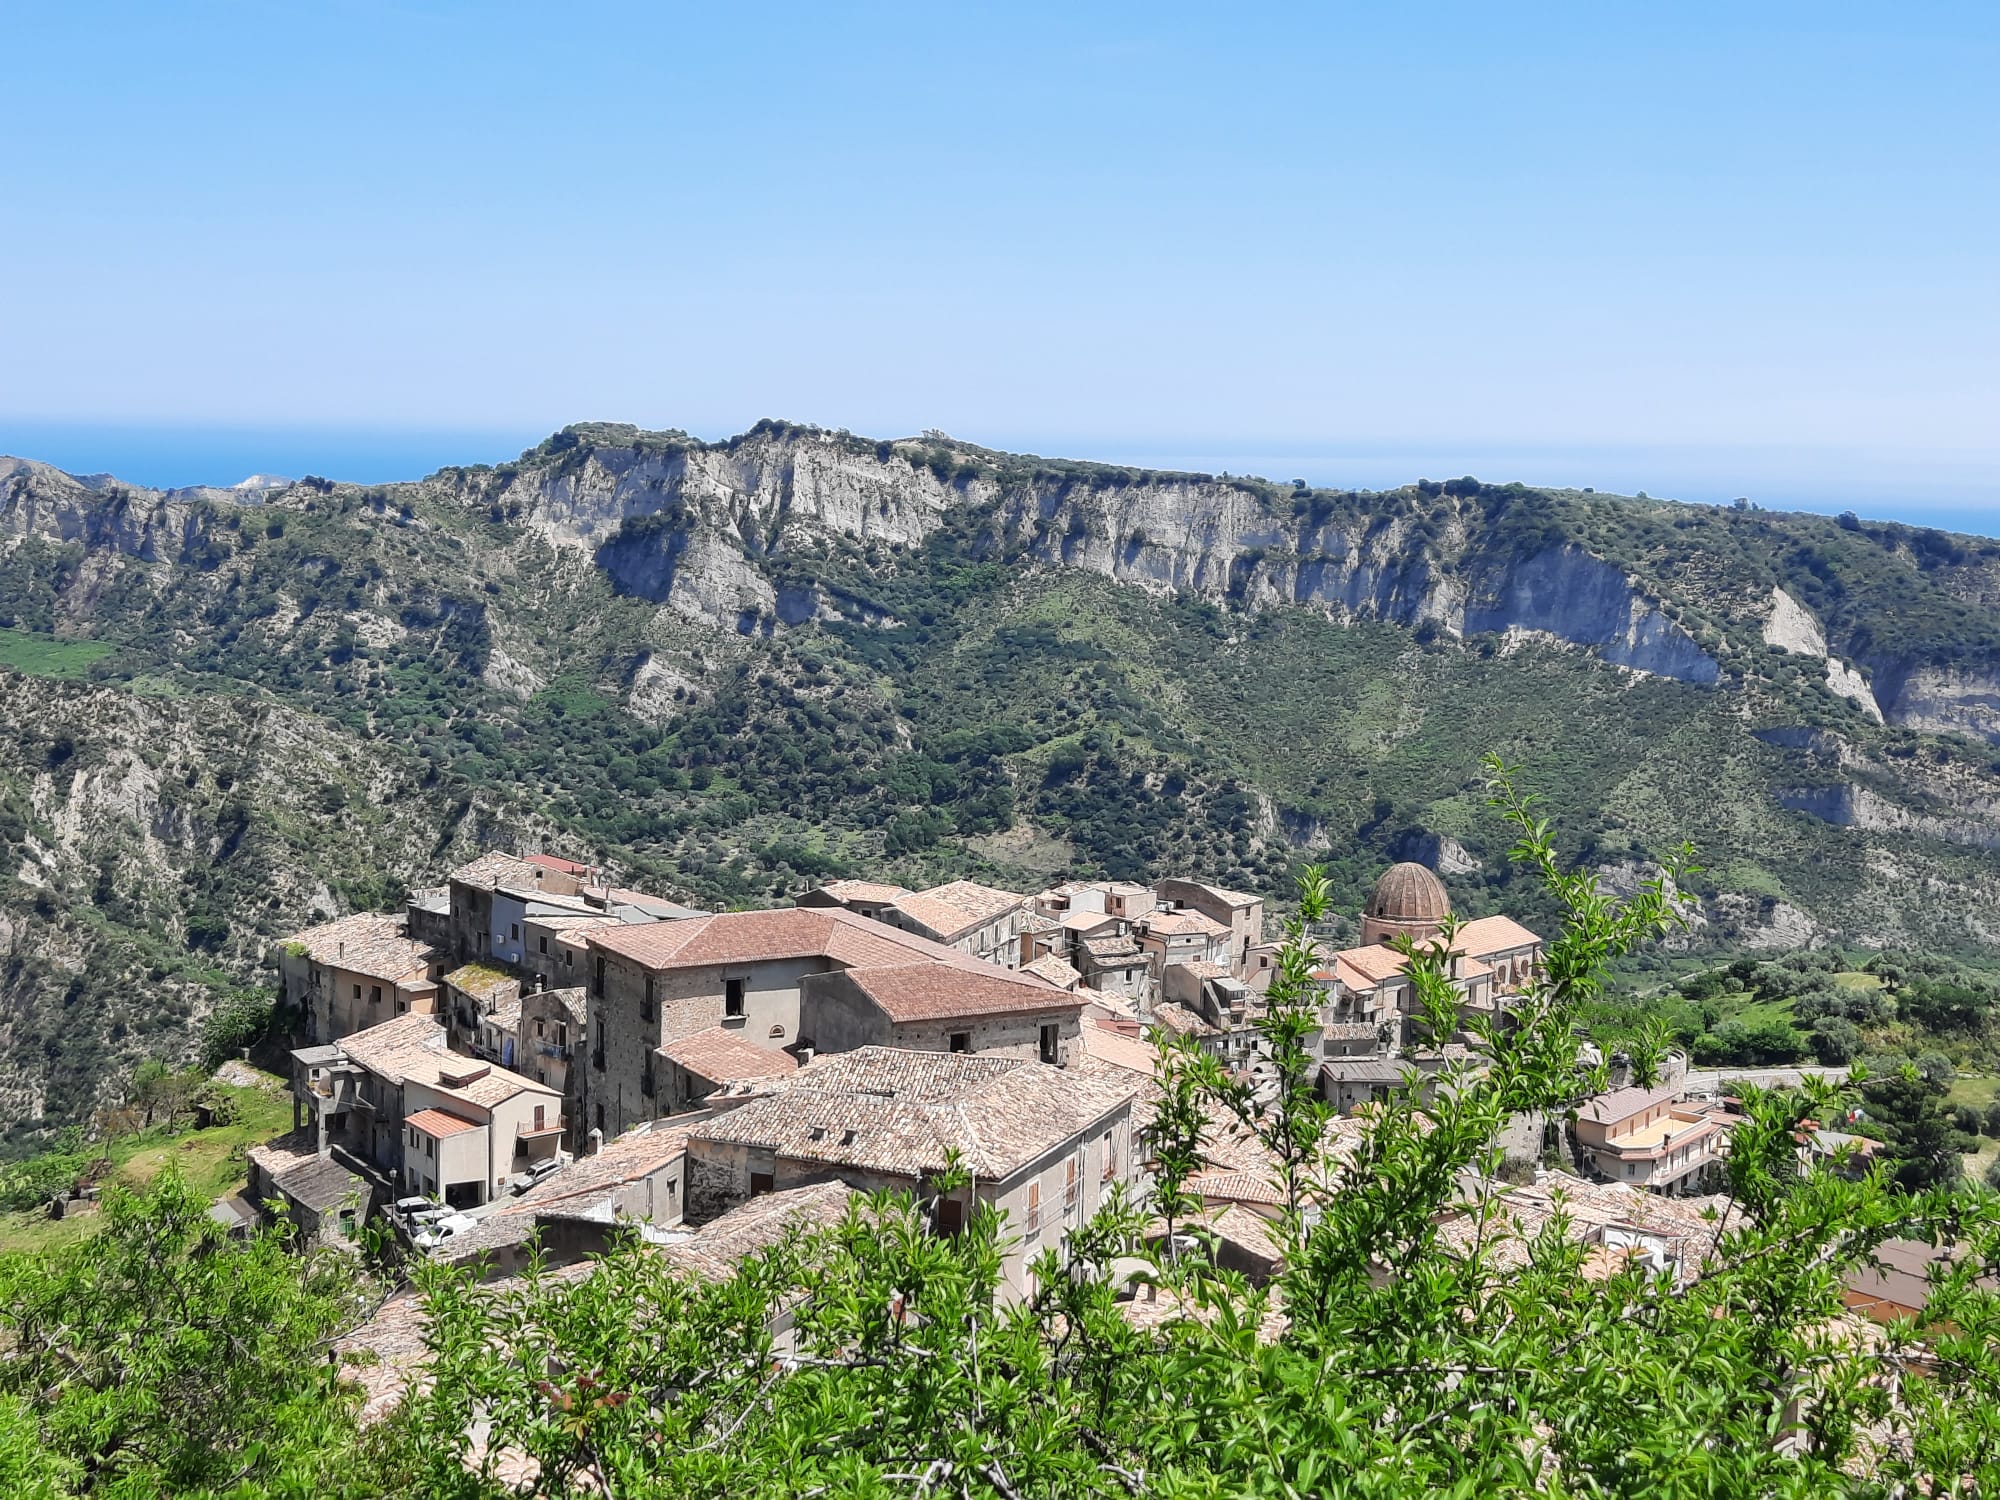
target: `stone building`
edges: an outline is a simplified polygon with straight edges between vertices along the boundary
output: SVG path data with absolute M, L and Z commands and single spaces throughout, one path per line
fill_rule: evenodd
M 819 1052 L 843 1052 L 872 1045 L 927 1051 L 991 1054 L 1065 1065 L 1079 1028 L 1083 1002 L 1077 995 L 1037 976 L 1013 973 L 989 965 L 952 965 L 921 958 L 904 964 L 835 970 L 804 977 L 801 986 L 801 1032 Z
M 829 1046 L 802 1027 L 803 991 L 813 975 L 931 966 L 1016 987 L 1011 993 L 1076 1008 L 1077 1002 L 1041 980 L 1012 974 L 934 941 L 834 908 L 794 908 L 721 914 L 642 926 L 593 929 L 588 939 L 589 1060 L 581 1095 L 587 1111 L 583 1132 L 596 1129 L 609 1136 L 667 1111 L 659 1095 L 658 1049 L 696 1033 L 722 1027 L 753 1047 L 797 1053 Z M 940 1051 L 950 1044 L 942 1017 L 935 1036 Z M 844 1027 L 849 1011 L 828 1011 Z M 1000 1039 L 994 1045 L 1017 1046 L 1019 1038 Z
M 282 1001 L 302 1016 L 304 1035 L 321 1045 L 403 1014 L 431 1012 L 437 1004 L 438 955 L 429 945 L 409 937 L 402 915 L 358 913 L 305 930 L 280 944 L 276 951 Z
M 865 1191 L 898 1190 L 933 1198 L 933 1224 L 939 1233 L 957 1233 L 976 1203 L 1006 1213 L 1005 1289 L 1017 1298 L 1033 1291 L 1027 1264 L 1046 1247 L 1059 1247 L 1097 1208 L 1114 1184 L 1129 1179 L 1134 1149 L 1130 1119 L 1137 1086 L 1112 1070 L 1081 1072 L 1010 1058 L 871 1047 L 819 1059 L 770 1096 L 719 1113 L 689 1132 L 687 1216 L 697 1224 L 759 1195 L 831 1180 Z M 938 1196 L 933 1181 L 954 1162 L 972 1176 L 969 1184 Z
M 879 909 L 875 920 L 1011 970 L 1039 955 L 1023 952 L 1023 936 L 1030 904 L 1028 897 L 965 880 L 960 880 L 896 898 Z
M 1168 878 L 1155 882 L 1154 891 L 1160 904 L 1168 909 L 1197 912 L 1227 929 L 1226 952 L 1219 958 L 1238 979 L 1248 977 L 1250 948 L 1262 942 L 1266 910 L 1263 898 L 1192 879 Z
M 433 1017 L 412 1014 L 354 1034 L 337 1043 L 294 1051 L 294 1128 L 310 1131 L 319 1154 L 330 1155 L 336 1146 L 423 1192 L 434 1191 L 456 1206 L 476 1206 L 500 1191 L 508 1176 L 555 1155 L 562 1137 L 561 1096 L 554 1089 L 484 1061 L 450 1051 L 446 1030 Z

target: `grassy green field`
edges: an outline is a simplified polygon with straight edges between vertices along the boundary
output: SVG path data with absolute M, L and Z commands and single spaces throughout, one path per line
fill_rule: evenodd
M 90 666 L 108 656 L 115 648 L 111 643 L 92 640 L 64 640 L 17 629 L 0 629 L 0 665 L 29 675 L 71 679 L 83 678 Z
M 205 1130 L 183 1129 L 171 1135 L 159 1127 L 115 1140 L 105 1150 L 113 1166 L 103 1180 L 130 1188 L 143 1188 L 171 1163 L 202 1193 L 215 1197 L 242 1186 L 246 1180 L 245 1154 L 248 1148 L 291 1129 L 291 1098 L 279 1079 L 266 1074 L 256 1086 L 222 1088 L 237 1104 L 232 1122 Z M 57 1220 L 39 1211 L 0 1212 L 0 1253 L 45 1251 L 93 1233 L 102 1220 L 96 1213 Z

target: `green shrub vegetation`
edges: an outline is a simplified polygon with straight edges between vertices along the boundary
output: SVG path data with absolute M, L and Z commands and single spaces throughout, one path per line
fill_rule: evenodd
M 1732 1205 L 1681 1282 L 1637 1257 L 1596 1276 L 1558 1221 L 1524 1244 L 1463 1191 L 1468 1169 L 1493 1165 L 1492 1132 L 1518 1110 L 1565 1111 L 1603 1081 L 1576 1057 L 1577 1008 L 1601 996 L 1609 960 L 1673 928 L 1676 906 L 1657 881 L 1622 900 L 1560 866 L 1540 822 L 1502 776 L 1498 792 L 1562 921 L 1519 1027 L 1486 1037 L 1490 1062 L 1422 1108 L 1413 1089 L 1394 1093 L 1349 1161 L 1325 1156 L 1326 1109 L 1310 1087 L 1307 925 L 1331 897 L 1325 872 L 1305 871 L 1266 1022 L 1275 1086 L 1253 1096 L 1187 1046 L 1166 1043 L 1150 1202 L 1121 1196 L 1037 1260 L 1026 1300 L 999 1298 L 1007 1223 L 981 1210 L 953 1237 L 931 1233 L 931 1193 L 963 1177 L 953 1168 L 917 1198 L 862 1194 L 837 1226 L 798 1235 L 722 1277 L 691 1278 L 633 1235 L 581 1278 L 531 1269 L 511 1283 L 426 1264 L 414 1276 L 427 1317 L 421 1355 L 391 1416 L 363 1426 L 358 1391 L 325 1355 L 338 1333 L 372 1311 L 388 1284 L 352 1256 L 293 1255 L 277 1233 L 232 1245 L 172 1173 L 144 1196 L 112 1195 L 105 1233 L 52 1255 L 0 1260 L 0 1473 L 19 1494 L 437 1496 L 953 1495 L 1009 1500 L 1146 1495 L 1863 1495 L 1983 1493 L 2000 1479 L 2000 1297 L 1979 1280 L 2000 1265 L 2000 1197 L 1802 1163 L 1795 1137 L 1841 1103 L 1823 1086 L 1781 1096 L 1747 1089 L 1727 1168 Z M 1263 1289 L 1218 1266 L 1185 1215 L 1196 1141 L 1214 1107 L 1236 1114 L 1280 1161 L 1279 1277 Z M 1923 1319 L 1880 1340 L 1843 1331 L 1842 1279 L 1895 1235 L 1958 1247 L 1963 1260 L 1935 1286 Z M 1410 949 L 1418 1012 L 1447 1029 L 1456 1005 L 1441 944 Z M 1141 1323 L 1117 1300 L 1134 1264 L 1145 1266 Z M 1479 1232 L 1447 1242 L 1441 1216 L 1472 1213 Z

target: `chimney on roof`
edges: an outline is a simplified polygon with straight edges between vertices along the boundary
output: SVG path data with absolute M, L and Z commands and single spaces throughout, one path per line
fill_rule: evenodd
M 600 1153 L 602 1149 L 604 1136 L 602 1128 L 593 1128 L 588 1134 L 588 1155 L 594 1156 Z

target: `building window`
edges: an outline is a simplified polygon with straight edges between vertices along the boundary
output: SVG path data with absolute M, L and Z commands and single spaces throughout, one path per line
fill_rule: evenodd
M 558 1022 L 556 1026 L 556 1044 L 560 1047 L 567 1047 L 566 1023 Z
M 725 1018 L 741 1018 L 745 1016 L 745 981 L 741 979 L 725 980 Z
M 641 1009 L 641 1020 L 651 1022 L 655 1017 L 655 978 L 648 973 L 644 981 L 644 991 Z
M 971 1043 L 971 1034 L 967 1032 L 954 1032 L 949 1034 L 949 1051 L 953 1053 L 968 1053 L 972 1052 Z
M 1045 1024 L 1040 1027 L 1040 1061 L 1046 1064 L 1056 1064 L 1059 1059 L 1059 1046 L 1060 1030 L 1057 1024 Z
M 520 936 L 519 924 L 510 923 L 510 941 L 518 941 Z
M 601 955 L 595 960 L 591 992 L 594 997 L 602 998 L 605 992 L 606 970 L 606 959 Z
M 1028 1194 L 1024 1222 L 1024 1232 L 1031 1235 L 1038 1232 L 1040 1225 L 1040 1203 L 1039 1180 L 1028 1184 Z
M 538 935 L 538 953 L 545 956 L 549 952 L 547 935 Z
M 533 1110 L 533 1131 L 538 1132 L 545 1130 L 545 1106 L 537 1104 Z
M 1065 1216 L 1075 1214 L 1079 1198 L 1079 1177 L 1077 1159 L 1072 1156 L 1068 1161 L 1065 1191 L 1064 1206 Z
M 362 995 L 361 985 L 357 982 L 352 985 L 352 996 L 354 1000 L 359 1001 Z
M 381 986 L 377 985 L 370 986 L 370 1001 L 371 1005 L 381 1003 L 382 997 L 382 993 Z
M 596 1128 L 600 1133 L 604 1131 L 606 1124 L 606 1112 L 604 1104 L 600 1102 L 595 1107 L 595 1122 Z
M 1118 1168 L 1117 1144 L 1113 1137 L 1107 1136 L 1104 1141 L 1104 1163 L 1102 1181 L 1109 1183 L 1116 1179 Z
M 774 1174 L 769 1172 L 760 1172 L 752 1171 L 749 1175 L 749 1190 L 752 1197 L 768 1194 L 774 1191 Z

